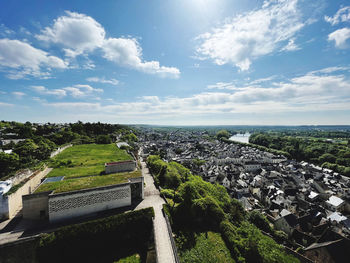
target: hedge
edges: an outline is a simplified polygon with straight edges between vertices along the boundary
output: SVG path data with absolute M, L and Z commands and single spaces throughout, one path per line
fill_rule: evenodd
M 43 235 L 38 250 L 38 262 L 112 262 L 118 259 L 132 254 L 141 250 L 146 250 L 152 238 L 153 232 L 153 224 L 152 219 L 154 215 L 153 207 L 140 210 L 116 215 L 79 224 L 62 227 L 52 233 Z

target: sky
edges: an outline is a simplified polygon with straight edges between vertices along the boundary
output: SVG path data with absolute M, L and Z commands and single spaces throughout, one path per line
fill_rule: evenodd
M 252 0 L 248 1 L 230 0 L 122 0 L 86 1 L 0 0 L 0 119 L 13 121 L 50 122 L 101 122 L 131 124 L 187 125 L 350 125 L 350 3 L 346 0 Z

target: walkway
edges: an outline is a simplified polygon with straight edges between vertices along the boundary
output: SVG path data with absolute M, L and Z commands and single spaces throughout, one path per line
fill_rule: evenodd
M 169 236 L 165 219 L 162 212 L 162 206 L 165 202 L 160 196 L 160 194 L 154 184 L 153 178 L 150 174 L 148 169 L 143 161 L 141 161 L 142 168 L 142 172 L 146 186 L 145 187 L 145 197 L 143 201 L 135 208 L 136 210 L 145 208 L 150 207 L 154 207 L 155 217 L 153 223 L 154 223 L 156 251 L 157 255 L 158 263 L 175 263 L 174 255 L 171 243 Z

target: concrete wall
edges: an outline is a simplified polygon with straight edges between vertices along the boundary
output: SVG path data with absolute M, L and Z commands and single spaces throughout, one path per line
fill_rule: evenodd
M 63 147 L 60 147 L 55 151 L 51 153 L 50 158 L 51 158 L 62 152 L 64 150 L 74 145 L 70 144 Z
M 132 171 L 136 169 L 136 162 L 134 161 L 127 161 L 125 162 L 119 162 L 108 164 L 105 165 L 105 172 L 106 174 L 122 172 Z
M 24 220 L 25 219 L 27 219 L 36 220 L 48 218 L 49 213 L 48 212 L 48 203 L 49 195 L 51 191 L 47 192 L 43 192 L 35 194 L 26 195 L 22 196 L 23 209 L 22 211 Z
M 49 218 L 50 222 L 55 222 L 86 215 L 97 212 L 115 208 L 127 206 L 131 205 L 131 191 L 130 182 L 125 184 L 115 185 L 109 186 L 64 193 L 49 195 Z
M 14 193 L 7 196 L 3 196 L 2 200 L 0 200 L 2 202 L 1 206 L 3 210 L 2 211 L 2 215 L 1 213 L 0 217 L 5 218 L 13 218 L 22 207 L 22 196 L 25 195 L 31 194 L 39 185 L 41 183 L 41 179 L 46 176 L 46 175 L 50 170 L 51 169 L 47 168 L 43 171 L 41 171 L 33 174 L 25 184 Z

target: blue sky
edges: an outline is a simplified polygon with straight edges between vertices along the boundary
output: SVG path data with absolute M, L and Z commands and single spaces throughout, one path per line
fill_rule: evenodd
M 276 0 L 256 1 L 220 0 L 68 1 L 2 1 L 0 11 L 0 119 L 7 120 L 42 122 L 73 122 L 77 120 L 95 122 L 186 125 L 259 125 L 350 124 L 350 5 L 347 1 L 327 0 Z

